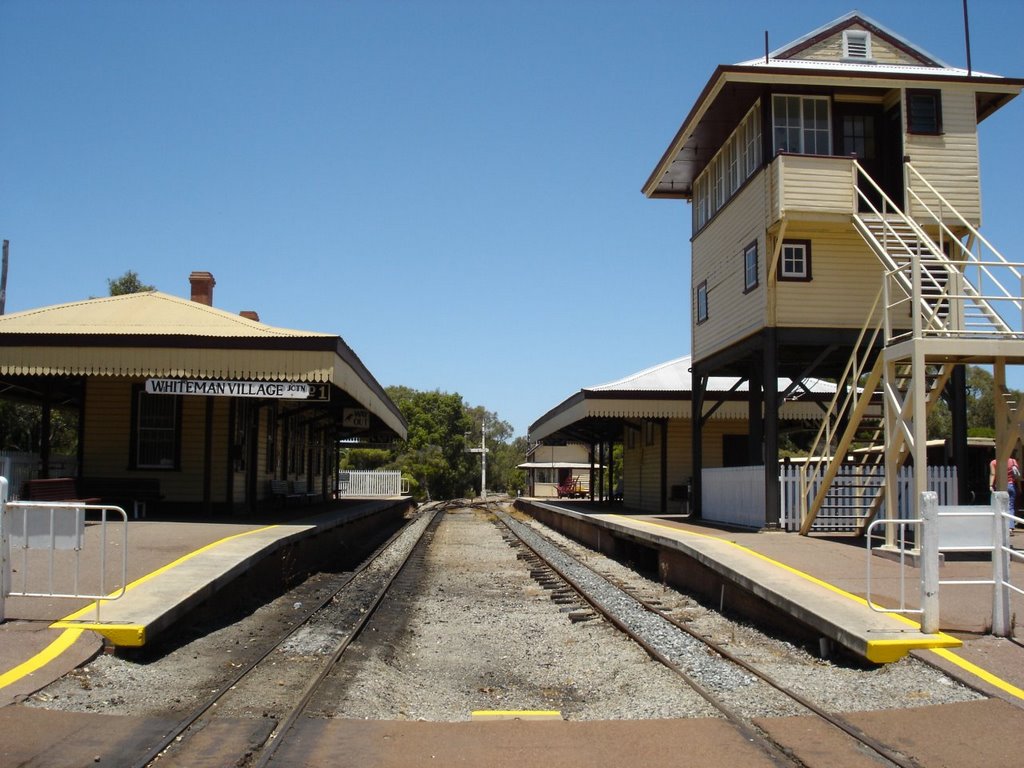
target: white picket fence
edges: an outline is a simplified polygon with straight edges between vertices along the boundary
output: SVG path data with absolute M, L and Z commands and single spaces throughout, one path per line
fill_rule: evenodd
M 407 495 L 409 491 L 408 481 L 403 480 L 400 471 L 380 471 L 349 470 L 338 473 L 338 497 L 349 496 L 359 497 L 370 496 L 392 496 Z
M 765 524 L 764 484 L 764 466 L 706 469 L 702 471 L 702 518 L 725 524 L 759 528 Z M 842 467 L 832 486 L 839 491 L 839 503 L 819 512 L 814 527 L 816 531 L 849 532 L 856 530 L 856 525 L 850 518 L 853 507 L 866 484 L 881 486 L 884 482 L 884 468 L 864 468 L 850 465 Z M 799 464 L 781 464 L 780 469 L 780 526 L 787 531 L 796 531 L 801 527 Z M 939 506 L 958 504 L 956 468 L 951 466 L 928 466 L 928 490 L 936 492 Z M 897 518 L 904 519 L 911 518 L 914 480 L 913 467 L 902 467 L 897 476 L 898 503 Z M 850 500 L 850 510 L 843 510 L 841 500 L 845 493 Z M 821 485 L 819 480 L 809 491 L 809 503 Z M 884 500 L 878 515 L 885 516 Z

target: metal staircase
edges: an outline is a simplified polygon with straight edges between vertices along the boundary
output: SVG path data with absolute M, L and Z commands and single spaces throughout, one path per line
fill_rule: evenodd
M 1020 265 L 1009 263 L 907 162 L 907 198 L 918 219 L 907 217 L 854 160 L 856 193 L 863 210 L 852 215 L 853 225 L 878 258 L 883 268 L 883 285 L 863 327 L 846 369 L 837 382 L 837 393 L 801 471 L 802 518 L 800 532 L 840 528 L 861 534 L 880 509 L 887 494 L 886 471 L 894 473 L 912 455 L 919 466 L 926 466 L 925 445 L 915 445 L 915 436 L 925 433 L 909 426 L 915 413 L 927 415 L 935 407 L 960 356 L 955 345 L 965 340 L 1020 340 L 1024 338 L 999 312 L 1022 312 Z M 932 360 L 924 353 L 886 355 L 905 342 L 912 344 L 934 339 Z M 914 409 L 914 392 L 923 392 L 924 411 Z

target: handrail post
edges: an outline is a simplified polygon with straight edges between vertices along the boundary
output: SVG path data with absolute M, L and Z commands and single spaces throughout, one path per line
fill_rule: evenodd
M 1006 584 L 1009 572 L 1008 553 L 1009 544 L 1008 533 L 1008 525 L 1006 517 L 1009 507 L 1009 496 L 1007 491 L 994 491 L 992 495 L 991 502 L 992 518 L 993 522 L 992 529 L 993 604 L 992 615 L 992 635 L 1000 637 L 1010 637 L 1010 592 Z
M 925 491 L 920 493 L 920 516 L 922 520 L 920 531 L 921 594 L 920 599 L 922 614 L 921 631 L 926 634 L 936 634 L 939 630 L 940 607 L 939 600 L 939 541 L 937 495 L 934 491 Z

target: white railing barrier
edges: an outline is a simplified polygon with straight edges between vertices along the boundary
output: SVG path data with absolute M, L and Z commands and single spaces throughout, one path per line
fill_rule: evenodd
M 920 518 L 897 520 L 880 519 L 873 522 L 867 530 L 867 576 L 866 597 L 870 609 L 881 612 L 921 614 L 921 632 L 932 634 L 938 632 L 940 611 L 939 586 L 993 585 L 992 635 L 1007 637 L 1012 633 L 1010 607 L 1011 591 L 1024 595 L 1024 591 L 1010 583 L 1009 563 L 1011 558 L 1024 559 L 1024 554 L 1009 547 L 1009 524 L 1024 521 L 1008 512 L 1008 493 L 994 491 L 990 507 L 939 506 L 937 494 L 925 491 L 920 496 Z M 880 606 L 872 600 L 872 533 L 876 526 L 896 526 L 903 532 L 912 527 L 920 530 L 913 539 L 920 542 L 918 550 L 908 549 L 905 533 L 897 544 L 900 565 L 899 588 L 899 605 L 895 607 Z M 988 579 L 939 579 L 939 566 L 942 553 L 987 552 L 991 554 L 992 577 Z M 920 602 L 918 608 L 908 607 L 906 600 L 906 557 L 909 553 L 920 557 Z
M 348 470 L 338 473 L 338 496 L 394 496 L 403 495 L 403 487 L 408 493 L 408 480 L 403 481 L 400 471 L 387 471 Z
M 780 526 L 787 531 L 798 531 L 801 525 L 801 490 L 800 463 L 784 464 L 780 464 Z M 884 483 L 884 467 L 867 468 L 856 465 L 843 465 L 833 481 L 833 487 L 846 490 L 836 494 L 840 499 L 848 498 L 852 506 L 863 498 L 864 486 L 868 484 L 880 486 Z M 940 504 L 957 504 L 957 467 L 936 465 L 927 467 L 927 488 L 937 493 Z M 820 531 L 848 532 L 857 530 L 859 523 L 852 519 L 853 513 L 834 506 L 819 511 L 813 530 Z M 914 476 L 913 467 L 903 466 L 897 472 L 898 502 L 897 519 L 911 518 Z M 821 483 L 820 477 L 811 479 L 808 489 L 808 505 L 817 493 Z M 880 504 L 879 517 L 886 517 L 884 500 Z
M 7 501 L 8 482 L 0 477 L 0 622 L 5 618 L 4 603 L 7 596 L 87 599 L 96 601 L 96 621 L 100 620 L 101 601 L 118 600 L 125 593 L 127 582 L 128 535 L 127 514 L 121 507 L 68 503 Z M 98 538 L 99 565 L 96 592 L 82 588 L 82 553 L 85 546 L 86 511 L 98 512 L 100 531 Z M 107 584 L 107 551 L 113 545 L 121 548 L 120 588 L 112 593 Z M 110 544 L 110 514 L 119 515 L 122 531 L 119 543 Z M 12 579 L 12 563 L 15 551 L 20 551 L 18 586 Z M 67 578 L 58 587 L 57 566 L 70 569 L 70 586 Z M 40 560 L 46 573 L 44 584 L 38 583 L 45 578 L 39 575 Z M 30 556 L 30 552 L 43 552 L 42 557 Z

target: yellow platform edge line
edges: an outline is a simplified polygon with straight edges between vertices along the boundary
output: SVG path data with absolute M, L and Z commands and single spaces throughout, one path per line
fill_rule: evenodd
M 95 610 L 95 603 L 51 624 L 49 628 L 65 630 L 59 637 L 34 656 L 0 675 L 0 689 L 20 679 L 37 671 L 71 647 L 83 631 L 96 631 L 116 646 L 127 647 L 140 647 L 146 643 L 145 626 L 132 624 L 107 624 L 80 621 L 75 619 Z M 278 525 L 269 525 L 223 538 L 191 552 L 160 568 L 139 578 L 125 587 L 126 592 L 164 573 L 202 553 L 229 541 L 278 527 Z
M 0 675 L 0 688 L 3 688 L 37 671 L 69 649 L 78 639 L 84 630 L 76 629 L 67 629 L 62 633 L 44 649 L 32 657 Z
M 271 525 L 232 535 L 206 545 L 175 560 L 143 576 L 127 585 L 124 591 L 126 593 L 201 554 L 233 540 L 280 527 L 277 525 Z M 84 623 L 78 620 L 83 616 L 95 610 L 95 602 L 55 622 L 50 626 L 54 628 L 75 627 L 83 627 Z M 127 625 L 104 625 L 100 623 L 94 623 L 84 627 L 93 630 L 102 632 L 102 626 L 129 626 Z M 112 599 L 121 592 L 117 590 L 109 595 L 107 599 Z
M 671 531 L 678 534 L 708 539 L 725 544 L 817 585 L 845 598 L 859 603 L 867 607 L 873 607 L 867 600 L 832 584 L 733 541 L 716 536 L 698 533 L 646 520 L 633 519 L 632 522 L 641 523 Z M 868 654 L 869 660 L 879 663 L 886 663 L 879 660 L 884 657 L 888 661 L 896 661 L 911 650 L 918 649 L 953 648 L 962 647 L 962 641 L 943 632 L 939 632 L 933 635 L 924 635 L 910 639 L 869 641 L 868 646 L 869 653 L 874 648 L 880 659 L 873 658 Z M 920 624 L 901 614 L 889 612 L 883 614 L 920 631 Z M 903 652 L 893 656 L 899 648 L 903 648 Z

